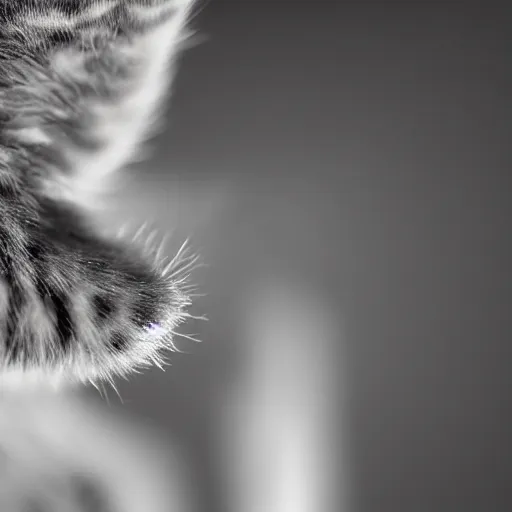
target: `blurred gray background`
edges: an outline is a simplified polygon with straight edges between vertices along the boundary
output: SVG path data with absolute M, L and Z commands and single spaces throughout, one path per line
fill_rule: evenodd
M 153 217 L 164 231 L 173 229 L 178 242 L 188 236 L 209 266 L 193 275 L 206 297 L 198 300 L 192 311 L 209 316 L 209 322 L 189 322 L 182 332 L 198 335 L 202 343 L 183 340 L 165 373 L 155 368 L 118 385 L 124 404 L 112 397 L 110 407 L 125 409 L 161 430 L 186 461 L 193 498 L 190 509 L 202 512 L 291 511 L 507 511 L 512 504 L 511 395 L 510 391 L 512 286 L 510 116 L 510 7 L 484 2 L 386 2 L 214 0 L 202 3 L 193 24 L 203 41 L 183 54 L 169 110 L 167 128 L 154 141 L 154 158 L 130 170 L 131 180 L 119 204 L 119 218 Z M 299 448 L 284 452 L 284 441 L 304 423 L 310 426 L 297 447 L 310 442 L 310 453 L 288 467 L 317 465 L 302 469 L 312 483 L 306 506 L 303 486 L 280 473 L 281 505 L 268 494 L 258 506 L 253 497 L 265 495 L 271 484 L 258 482 Z M 233 478 L 253 463 L 243 483 Z M 260 418 L 267 418 L 252 434 L 249 430 Z M 254 466 L 255 451 L 262 459 Z

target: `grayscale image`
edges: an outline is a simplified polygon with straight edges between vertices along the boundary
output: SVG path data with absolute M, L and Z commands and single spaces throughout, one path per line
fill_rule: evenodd
M 512 162 L 510 157 L 511 9 L 505 4 L 428 1 L 257 0 L 0 0 L 0 512 L 494 512 L 512 510 L 512 415 L 510 411 L 512 259 Z

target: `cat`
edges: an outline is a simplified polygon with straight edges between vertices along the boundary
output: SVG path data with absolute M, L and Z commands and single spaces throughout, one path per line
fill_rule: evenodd
M 182 473 L 182 466 L 169 472 L 164 460 L 157 464 L 154 455 L 142 445 L 148 435 L 144 430 L 129 435 L 125 421 L 113 418 L 110 423 L 100 409 L 91 409 L 73 389 L 86 382 L 98 386 L 150 364 L 161 364 L 165 351 L 173 348 L 174 329 L 189 316 L 192 292 L 187 278 L 199 259 L 185 244 L 169 261 L 164 257 L 165 247 L 155 241 L 155 233 L 112 234 L 94 222 L 94 215 L 120 167 L 140 157 L 141 145 L 158 127 L 160 105 L 170 89 L 178 58 L 191 36 L 190 24 L 195 0 L 0 0 L 0 509 L 8 511 L 102 511 L 185 510 L 185 506 L 176 504 L 182 488 L 171 474 Z M 157 443 L 159 454 L 166 450 Z
M 196 2 L 189 0 L 0 0 L 0 382 L 1 386 L 72 382 L 80 383 L 108 381 L 142 367 L 161 362 L 163 351 L 173 348 L 173 331 L 189 316 L 190 292 L 188 277 L 198 258 L 185 246 L 168 262 L 151 234 L 144 237 L 137 233 L 131 238 L 121 233 L 110 234 L 93 225 L 92 214 L 117 170 L 138 156 L 141 143 L 154 132 L 160 106 L 174 78 L 177 60 L 192 31 L 187 28 Z

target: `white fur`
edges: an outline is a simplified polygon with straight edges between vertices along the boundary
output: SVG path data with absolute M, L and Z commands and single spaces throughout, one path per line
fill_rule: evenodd
M 16 130 L 11 131 L 10 134 L 19 140 L 26 143 L 31 144 L 38 144 L 49 145 L 52 141 L 48 134 L 44 132 L 42 128 L 38 127 L 31 127 L 29 128 L 23 128 Z
M 125 91 L 120 91 L 119 100 L 114 104 L 98 99 L 88 106 L 88 113 L 93 115 L 93 130 L 104 142 L 102 149 L 93 153 L 70 146 L 65 153 L 72 169 L 70 175 L 58 176 L 57 186 L 52 184 L 51 195 L 88 206 L 96 199 L 99 193 L 108 184 L 111 173 L 130 161 L 137 158 L 138 145 L 150 134 L 156 111 L 172 80 L 174 72 L 173 64 L 185 37 L 185 24 L 192 2 L 187 0 L 175 4 L 178 8 L 167 22 L 156 28 L 134 38 L 132 42 L 119 47 L 120 55 L 132 59 L 137 72 L 134 80 L 129 82 Z M 79 78 L 83 77 L 83 68 L 84 56 L 79 53 L 65 50 L 54 55 L 53 65 L 55 70 L 72 79 L 75 74 Z M 169 10 L 169 5 L 165 4 L 156 9 L 148 10 L 139 6 L 130 8 L 138 18 L 157 17 L 160 13 L 159 9 Z

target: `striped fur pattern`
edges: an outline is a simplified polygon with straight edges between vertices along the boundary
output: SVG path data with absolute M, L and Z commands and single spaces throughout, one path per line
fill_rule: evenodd
M 107 237 L 94 228 L 88 216 L 113 172 L 138 155 L 138 144 L 151 133 L 158 104 L 168 89 L 186 31 L 193 0 L 0 0 L 0 379 L 12 378 L 93 381 L 106 379 L 161 360 L 162 349 L 171 348 L 173 331 L 185 317 L 190 302 L 186 282 L 195 258 L 183 248 L 172 261 L 163 261 L 160 248 L 150 239 L 130 240 L 123 236 Z

